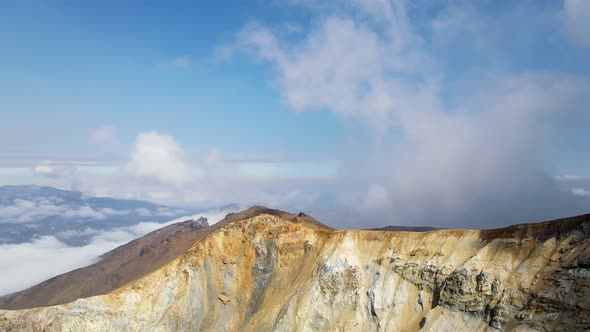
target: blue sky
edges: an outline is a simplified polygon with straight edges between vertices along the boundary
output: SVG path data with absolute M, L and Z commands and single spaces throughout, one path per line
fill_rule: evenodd
M 90 194 L 149 199 L 183 206 L 229 202 L 266 204 L 293 210 L 307 210 L 346 226 L 363 219 L 372 224 L 424 224 L 432 222 L 427 214 L 441 215 L 441 224 L 476 227 L 579 213 L 590 210 L 590 64 L 590 27 L 585 18 L 590 14 L 588 1 L 438 1 L 336 1 L 325 3 L 297 0 L 289 1 L 149 1 L 3 1 L 0 6 L 0 184 L 45 184 L 78 189 Z M 472 219 L 483 208 L 491 210 L 483 222 Z
M 46 140 L 12 148 L 15 154 L 54 150 L 57 144 L 64 154 L 78 154 L 87 147 L 83 140 L 70 140 L 73 135 L 81 135 L 100 124 L 115 124 L 124 143 L 129 144 L 138 132 L 153 128 L 173 135 L 196 152 L 213 144 L 237 156 L 256 154 L 260 145 L 279 155 L 283 149 L 299 154 L 320 153 L 319 149 L 329 149 L 340 136 L 340 125 L 327 114 L 293 114 L 280 104 L 278 96 L 269 85 L 260 67 L 244 61 L 218 63 L 214 50 L 221 43 L 230 41 L 241 26 L 257 13 L 270 16 L 269 10 L 262 6 L 243 3 L 242 9 L 233 2 L 221 7 L 216 3 L 200 6 L 187 2 L 143 6 L 136 2 L 103 4 L 93 3 L 16 2 L 6 4 L 2 21 L 2 43 L 9 46 L 2 55 L 3 65 L 2 89 L 4 94 L 2 109 L 6 110 L 7 120 L 3 126 L 14 134 L 33 129 L 51 136 Z M 270 127 L 279 123 L 287 135 L 275 135 L 250 128 Z M 185 56 L 191 64 L 185 68 L 177 68 L 171 63 Z M 308 137 L 326 134 L 326 139 L 313 142 Z M 239 136 L 241 144 L 236 145 L 235 136 Z

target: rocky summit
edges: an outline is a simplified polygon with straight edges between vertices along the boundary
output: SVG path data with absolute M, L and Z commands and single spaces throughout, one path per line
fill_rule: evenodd
M 302 213 L 295 215 L 258 206 L 242 212 L 228 215 L 222 222 L 208 227 L 205 223 L 176 226 L 187 231 L 154 238 L 158 241 L 136 242 L 125 261 L 141 262 L 154 253 L 175 252 L 175 256 L 154 264 L 113 287 L 89 294 L 80 291 L 71 302 L 52 305 L 50 296 L 38 299 L 29 291 L 29 302 L 21 302 L 18 310 L 0 310 L 0 331 L 498 331 L 582 331 L 590 329 L 590 215 L 492 230 L 437 230 L 422 232 L 390 231 L 348 231 L 331 229 Z M 93 283 L 101 281 L 100 275 L 90 279 L 72 278 L 67 287 L 84 290 L 74 284 L 85 284 L 88 289 L 94 289 Z M 46 294 L 51 283 L 36 286 L 35 292 Z M 116 274 L 115 267 L 108 270 L 111 276 Z M 176 250 L 162 250 L 172 245 Z M 143 247 L 149 248 L 141 255 Z

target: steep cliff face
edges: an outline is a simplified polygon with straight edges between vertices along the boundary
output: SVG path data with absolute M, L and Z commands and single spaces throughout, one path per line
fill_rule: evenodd
M 590 215 L 547 223 L 522 225 L 500 230 L 442 230 L 423 233 L 363 231 L 337 231 L 326 228 L 304 216 L 284 215 L 260 211 L 221 224 L 175 259 L 156 270 L 107 294 L 83 299 L 57 306 L 0 312 L 0 331 L 186 331 L 205 330 L 228 331 L 419 331 L 553 330 L 582 331 L 590 328 Z

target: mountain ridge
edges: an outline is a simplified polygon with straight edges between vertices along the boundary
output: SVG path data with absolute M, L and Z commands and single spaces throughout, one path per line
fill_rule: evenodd
M 61 274 L 24 290 L 0 297 L 0 309 L 8 309 L 12 310 L 63 304 L 82 298 L 105 294 L 158 268 L 175 258 L 191 246 L 202 235 L 197 231 L 209 226 L 205 217 L 197 220 L 189 220 L 169 225 L 153 231 L 138 239 L 133 240 L 123 245 L 101 255 L 97 263 Z
M 552 330 L 557 328 L 581 330 L 590 326 L 590 214 L 536 224 L 523 224 L 497 230 L 443 230 L 426 232 L 364 231 L 334 230 L 317 223 L 305 214 L 294 214 L 257 207 L 227 216 L 223 221 L 207 228 L 208 234 L 167 264 L 104 295 L 81 299 L 65 305 L 12 311 L 0 311 L 0 327 L 10 330 L 96 330 L 105 329 L 138 330 L 263 330 L 421 330 Z

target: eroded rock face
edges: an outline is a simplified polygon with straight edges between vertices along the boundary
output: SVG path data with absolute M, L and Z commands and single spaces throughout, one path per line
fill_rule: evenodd
M 590 329 L 590 216 L 579 217 L 574 221 L 524 225 L 496 231 L 444 230 L 424 233 L 359 231 L 333 231 L 314 224 L 285 219 L 278 215 L 262 214 L 223 225 L 195 244 L 182 255 L 155 271 L 108 294 L 78 300 L 65 305 L 12 311 L 0 311 L 0 331 L 191 331 L 200 330 L 237 331 L 441 331 L 548 330 L 581 331 Z

